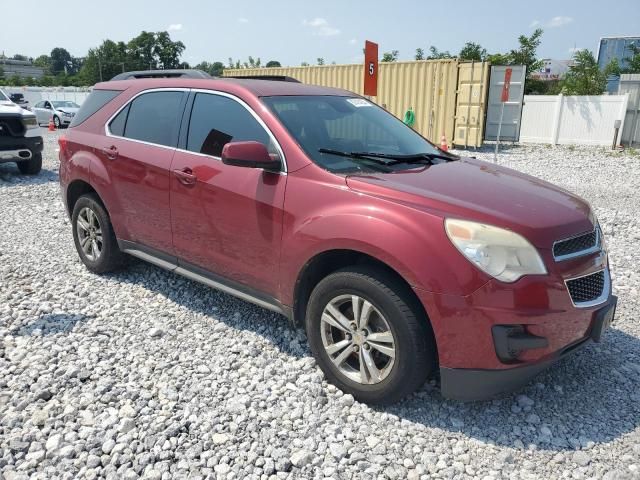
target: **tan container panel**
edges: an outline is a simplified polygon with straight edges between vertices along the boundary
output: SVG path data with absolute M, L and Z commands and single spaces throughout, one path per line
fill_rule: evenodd
M 487 94 L 488 90 L 489 66 L 488 62 L 466 62 L 458 64 L 458 85 L 455 112 L 455 135 L 453 139 L 454 144 L 465 147 L 478 147 L 482 145 Z
M 454 60 L 436 60 L 432 61 L 421 61 L 380 63 L 378 83 L 378 96 L 371 99 L 402 120 L 407 110 L 413 108 L 415 115 L 414 129 L 433 142 L 439 144 L 441 135 L 445 133 L 448 143 L 452 142 L 454 131 L 454 123 L 458 70 L 458 62 Z M 224 76 L 240 75 L 244 76 L 263 75 L 290 76 L 304 83 L 340 88 L 362 95 L 364 73 L 362 64 L 354 65 L 338 65 L 225 70 Z

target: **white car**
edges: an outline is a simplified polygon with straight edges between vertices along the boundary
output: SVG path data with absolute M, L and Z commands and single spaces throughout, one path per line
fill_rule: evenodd
M 66 100 L 43 100 L 36 103 L 32 108 L 33 113 L 35 113 L 37 120 L 39 124 L 48 124 L 52 119 L 56 128 L 69 125 L 80 107 L 74 102 Z

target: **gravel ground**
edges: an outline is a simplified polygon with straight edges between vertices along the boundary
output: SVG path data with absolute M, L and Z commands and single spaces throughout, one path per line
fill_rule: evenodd
M 14 165 L 0 165 L 0 479 L 106 478 L 413 478 L 598 478 L 615 479 L 640 478 L 640 328 L 639 324 L 640 240 L 640 158 L 629 153 L 613 154 L 598 148 L 510 147 L 501 154 L 500 163 L 545 178 L 585 197 L 592 203 L 607 233 L 616 293 L 621 297 L 616 322 L 601 344 L 590 346 L 550 369 L 521 391 L 495 401 L 466 404 L 443 399 L 432 383 L 396 406 L 370 408 L 327 384 L 310 354 L 303 332 L 290 329 L 284 318 L 141 262 L 124 272 L 100 277 L 85 270 L 74 250 L 69 223 L 58 195 L 56 133 L 46 133 L 46 153 L 42 175 L 31 178 L 20 176 Z M 470 153 L 491 160 L 490 148 Z

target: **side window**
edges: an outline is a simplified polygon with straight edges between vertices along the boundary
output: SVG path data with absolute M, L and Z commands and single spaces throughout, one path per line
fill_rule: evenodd
M 42 108 L 43 104 L 43 102 L 39 102 L 35 104 L 34 107 L 37 108 Z
M 110 132 L 114 135 L 119 136 L 124 136 L 125 127 L 129 110 L 131 104 L 128 104 L 124 109 L 120 111 L 116 117 L 110 122 L 109 127 Z
M 225 144 L 234 141 L 257 141 L 267 146 L 271 152 L 275 153 L 270 137 L 264 129 L 246 108 L 233 99 L 214 94 L 198 93 L 195 97 L 190 119 L 187 140 L 187 150 L 213 156 L 220 157 Z
M 142 94 L 130 103 L 126 120 L 115 118 L 120 122 L 124 122 L 124 137 L 167 146 L 175 147 L 177 143 L 180 120 L 182 110 L 181 106 L 185 95 L 183 92 L 169 91 L 161 91 Z M 116 127 L 122 125 L 118 123 Z

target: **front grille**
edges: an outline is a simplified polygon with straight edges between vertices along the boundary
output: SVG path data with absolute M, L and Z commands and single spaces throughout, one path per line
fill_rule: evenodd
M 603 295 L 606 281 L 605 270 L 601 270 L 599 272 L 581 277 L 566 281 L 567 287 L 572 299 L 573 303 L 577 305 L 595 301 L 599 299 Z
M 12 136 L 19 137 L 24 134 L 24 127 L 20 119 L 16 118 L 0 118 L 0 136 Z
M 599 229 L 595 228 L 593 231 L 577 236 L 564 240 L 556 242 L 553 247 L 553 255 L 556 260 L 561 260 L 567 258 L 586 254 L 599 246 Z

